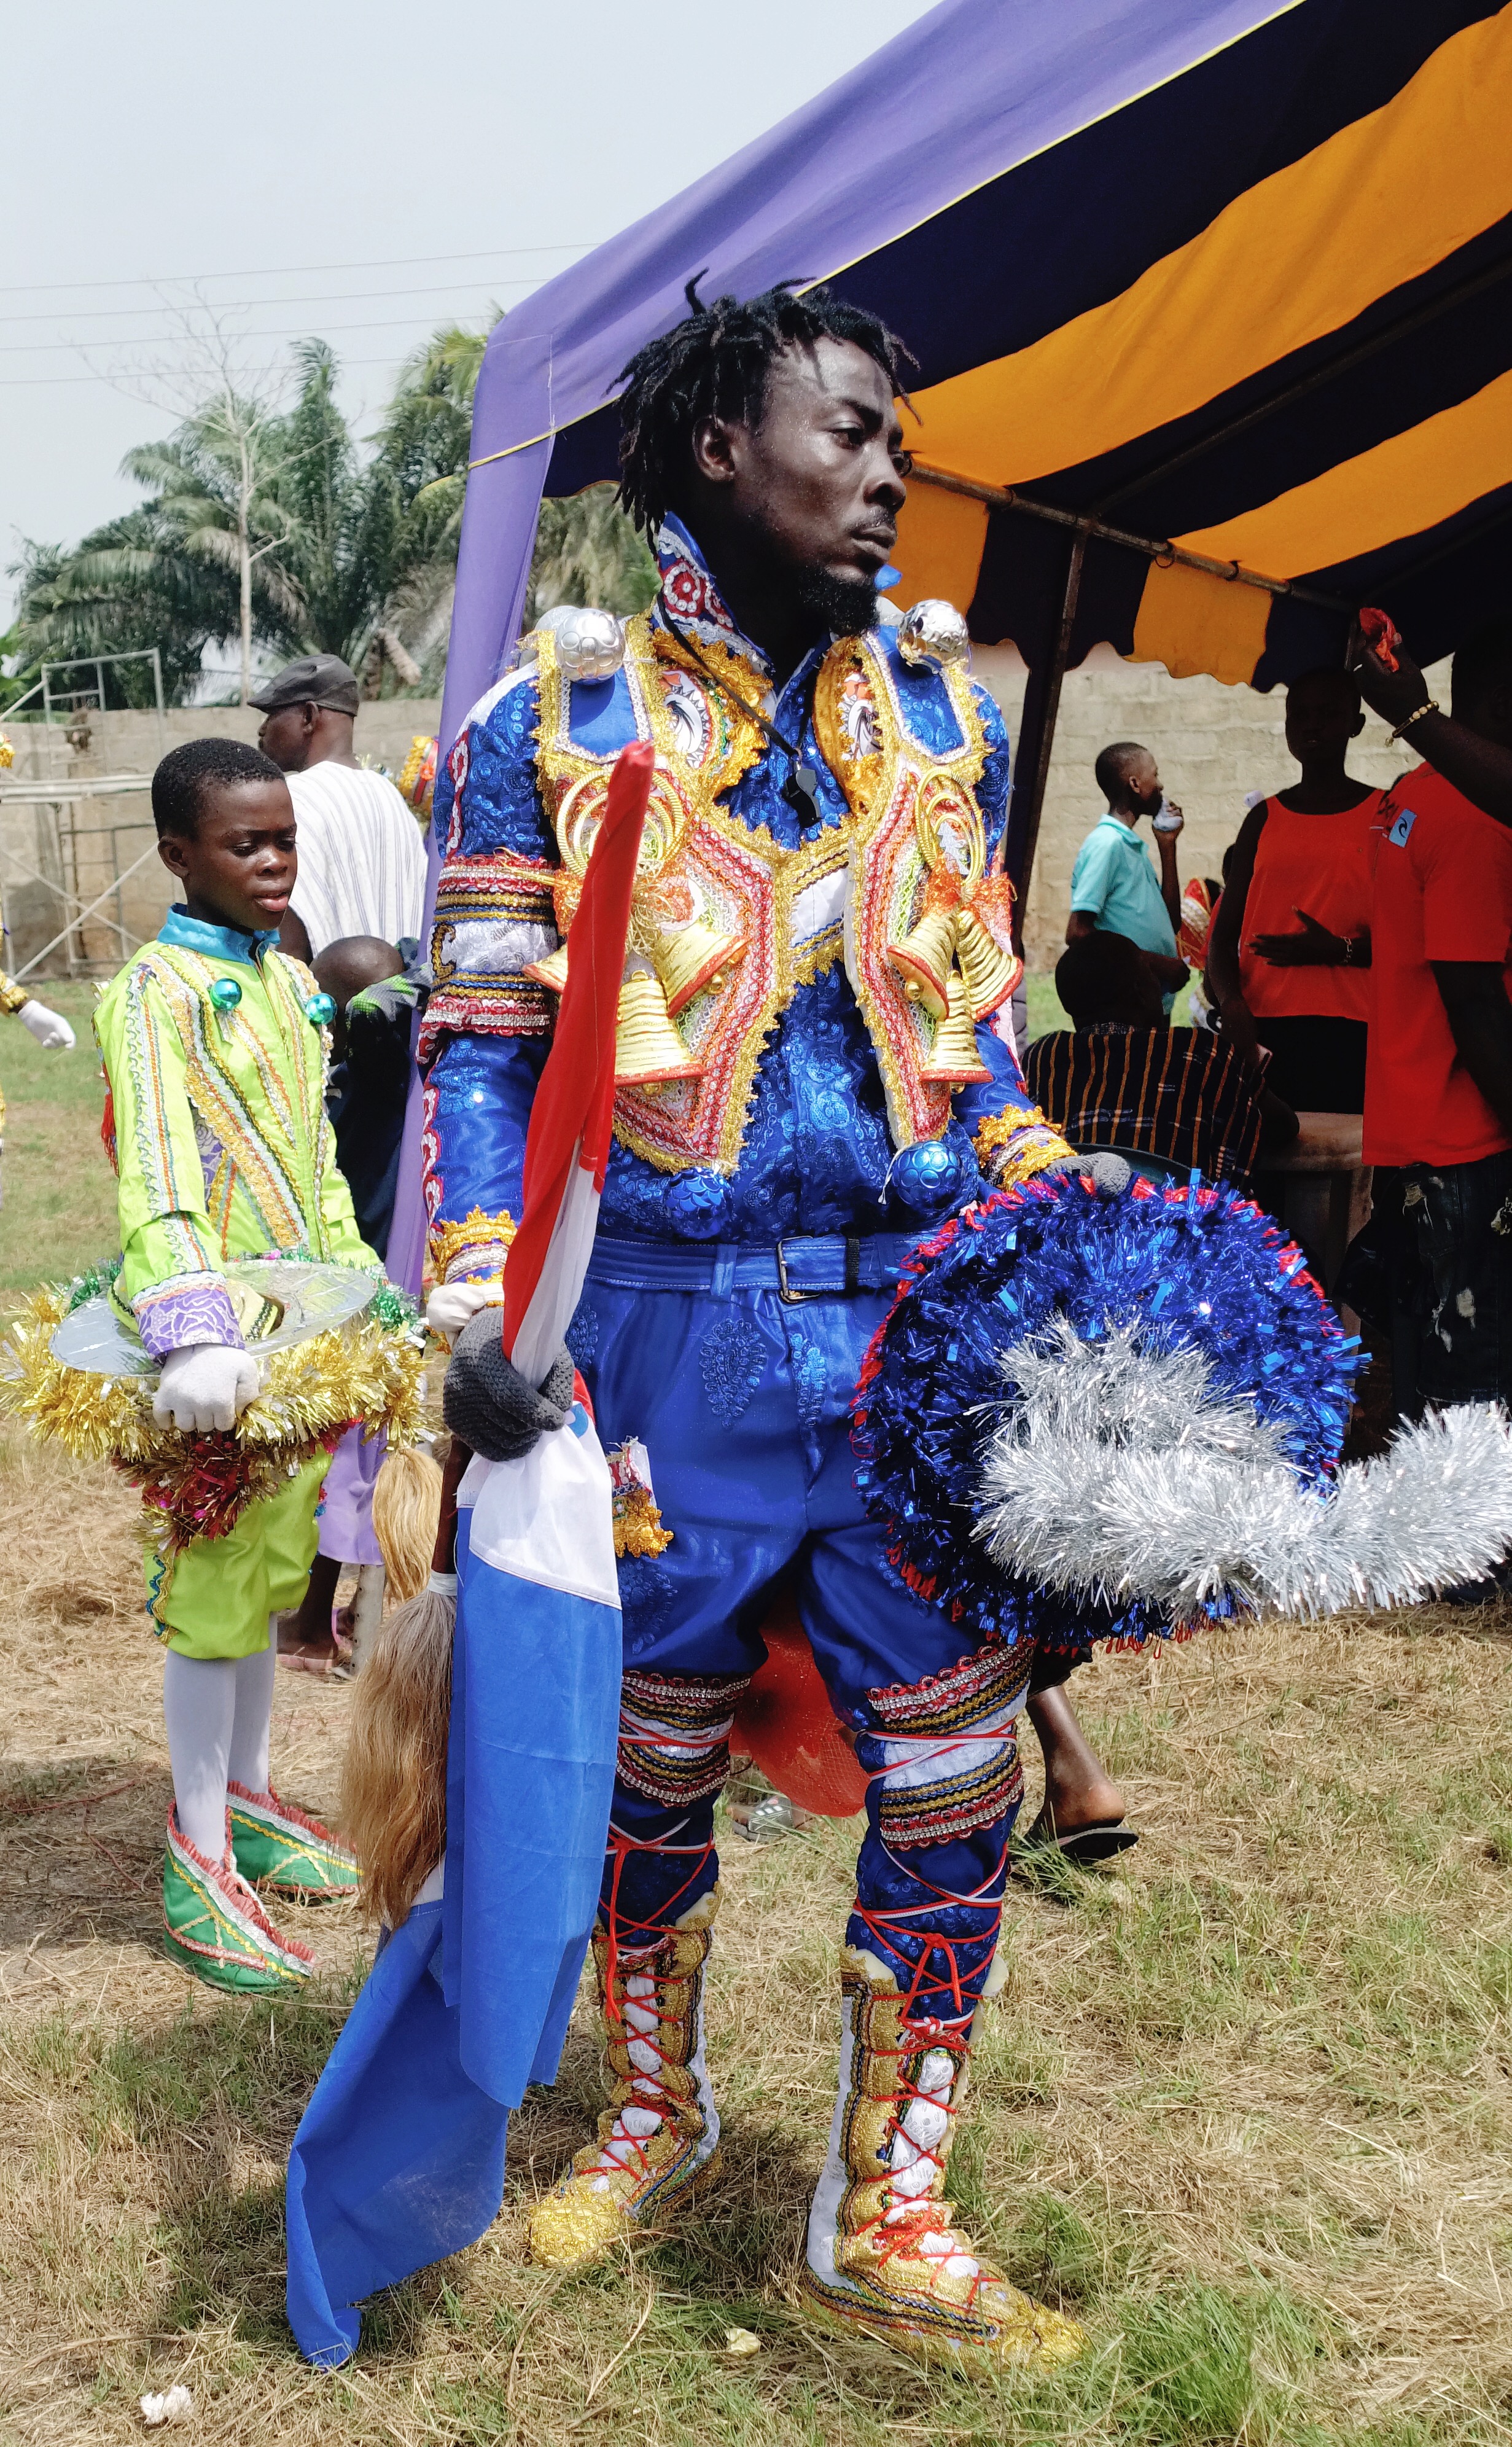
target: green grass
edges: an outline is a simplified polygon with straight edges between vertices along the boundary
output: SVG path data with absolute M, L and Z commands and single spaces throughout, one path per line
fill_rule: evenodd
M 71 1053 L 43 1052 L 16 1017 L 0 1017 L 0 1081 L 6 1100 L 3 1167 L 4 1205 L 0 1208 L 0 1299 L 30 1288 L 42 1280 L 65 1280 L 119 1246 L 114 1178 L 98 1137 L 105 1094 L 90 1027 L 96 993 L 93 983 L 44 979 L 38 997 L 71 1020 L 78 1041 Z

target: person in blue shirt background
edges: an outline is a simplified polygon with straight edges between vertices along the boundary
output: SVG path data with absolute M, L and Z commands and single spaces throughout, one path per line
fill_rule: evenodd
M 1073 868 L 1066 939 L 1068 946 L 1096 930 L 1125 936 L 1146 956 L 1169 1013 L 1174 996 L 1188 981 L 1188 969 L 1177 951 L 1181 894 L 1175 846 L 1183 824 L 1180 806 L 1166 806 L 1155 758 L 1145 747 L 1125 741 L 1106 747 L 1096 760 L 1093 778 L 1107 801 L 1107 812 L 1084 841 Z M 1137 827 L 1144 815 L 1151 815 L 1162 864 L 1159 881 Z

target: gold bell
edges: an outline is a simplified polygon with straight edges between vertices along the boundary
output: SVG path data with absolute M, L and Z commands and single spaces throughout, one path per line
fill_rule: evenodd
M 957 952 L 973 1015 L 980 1019 L 1000 1006 L 1017 981 L 1019 964 L 970 908 L 960 911 L 956 920 Z
M 901 942 L 889 946 L 888 957 L 905 979 L 904 991 L 909 999 L 918 1001 L 940 1023 L 947 1021 L 949 990 L 954 953 L 954 920 L 946 912 L 937 910 L 923 917 Z
M 669 1016 L 675 1017 L 701 991 L 723 984 L 730 968 L 745 956 L 745 940 L 714 930 L 696 918 L 679 930 L 659 935 L 652 953 L 665 994 Z
M 931 1084 L 988 1082 L 992 1075 L 982 1063 L 976 1045 L 969 994 L 964 977 L 956 970 L 950 976 L 948 1015 L 938 1025 L 932 1055 L 919 1071 L 920 1080 Z
M 616 1021 L 615 1083 L 642 1086 L 701 1076 L 705 1066 L 690 1057 L 670 1016 L 665 992 L 657 977 L 641 969 L 624 979 L 619 994 Z
M 564 992 L 568 971 L 568 948 L 566 942 L 560 942 L 551 953 L 539 961 L 528 964 L 522 971 L 522 975 L 558 996 Z

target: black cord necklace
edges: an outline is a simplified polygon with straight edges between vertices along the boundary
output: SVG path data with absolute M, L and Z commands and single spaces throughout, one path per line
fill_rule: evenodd
M 789 739 L 707 661 L 697 647 L 670 614 L 664 598 L 661 602 L 662 616 L 671 634 L 704 675 L 755 724 L 770 743 L 782 749 L 793 762 L 793 772 L 782 794 L 799 815 L 802 827 L 823 822 L 818 797 L 819 768 L 804 757 L 801 745 L 803 730 L 812 724 L 818 664 L 805 688 L 798 743 Z

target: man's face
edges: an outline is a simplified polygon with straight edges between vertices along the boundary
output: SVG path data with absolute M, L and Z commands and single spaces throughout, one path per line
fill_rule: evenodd
M 1341 681 L 1320 676 L 1300 678 L 1288 692 L 1285 718 L 1285 735 L 1289 749 L 1299 764 L 1315 763 L 1344 756 L 1351 741 L 1362 731 L 1364 719 L 1350 687 Z
M 865 351 L 852 343 L 822 337 L 811 347 L 785 348 L 770 367 L 761 425 L 720 426 L 712 454 L 699 446 L 701 469 L 728 483 L 729 507 L 736 518 L 761 532 L 774 560 L 787 570 L 872 590 L 896 543 L 898 513 L 905 497 L 903 438 L 885 372 Z
M 312 725 L 309 717 L 313 710 L 303 705 L 275 709 L 266 714 L 259 730 L 257 744 L 262 752 L 286 772 L 303 771 L 308 761 Z
M 276 928 L 286 911 L 297 874 L 294 813 L 286 784 L 262 782 L 218 788 L 206 800 L 195 837 L 164 836 L 158 844 L 163 863 L 182 882 L 189 913 L 251 933 Z
M 1131 762 L 1125 778 L 1125 794 L 1130 810 L 1138 816 L 1152 815 L 1160 806 L 1163 793 L 1156 761 L 1147 750 L 1138 759 Z

